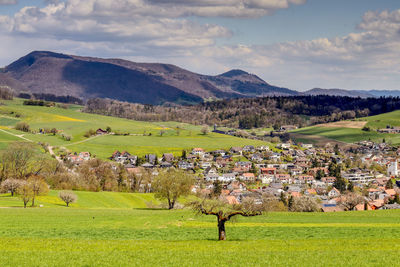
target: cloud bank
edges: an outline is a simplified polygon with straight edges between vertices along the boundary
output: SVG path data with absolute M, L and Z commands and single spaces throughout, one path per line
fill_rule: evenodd
M 0 60 L 8 63 L 20 56 L 33 50 L 47 50 L 103 57 L 119 57 L 139 61 L 162 62 L 177 64 L 190 70 L 208 74 L 216 74 L 232 68 L 242 68 L 257 74 L 271 83 L 296 89 L 308 89 L 312 87 L 338 87 L 352 89 L 400 89 L 400 9 L 394 11 L 366 12 L 353 32 L 345 36 L 280 43 L 272 45 L 218 45 L 218 40 L 228 39 L 234 34 L 229 28 L 219 25 L 194 22 L 191 17 L 206 17 L 255 18 L 273 14 L 276 10 L 289 8 L 294 5 L 306 4 L 306 0 L 174 0 L 168 2 L 161 0 L 88 0 L 84 1 L 68 0 L 64 1 L 51 1 L 43 8 L 32 6 L 23 8 L 13 16 L 0 16 L 0 34 L 3 48 L 0 52 Z M 0 0 L 0 4 L 13 1 Z

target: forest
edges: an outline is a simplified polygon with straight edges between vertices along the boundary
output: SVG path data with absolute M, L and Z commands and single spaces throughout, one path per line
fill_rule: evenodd
M 83 111 L 85 112 L 145 121 L 177 121 L 200 125 L 204 124 L 246 129 L 265 127 L 272 127 L 276 129 L 283 125 L 294 125 L 301 127 L 323 123 L 332 122 L 380 114 L 400 109 L 400 98 L 396 97 L 366 98 L 358 98 L 321 95 L 323 96 L 299 96 L 248 98 L 214 101 L 188 106 L 160 106 L 136 104 L 108 99 L 93 98 L 87 101 Z

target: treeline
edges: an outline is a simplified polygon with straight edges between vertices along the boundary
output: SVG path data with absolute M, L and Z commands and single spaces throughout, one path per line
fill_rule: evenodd
M 291 96 L 289 97 L 272 97 L 236 99 L 207 102 L 191 106 L 176 106 L 170 107 L 136 104 L 107 99 L 96 98 L 88 100 L 84 110 L 86 112 L 144 121 L 176 121 L 190 123 L 198 125 L 203 124 L 214 125 L 245 129 L 263 127 L 271 127 L 278 128 L 283 125 L 291 124 L 299 127 L 316 124 L 351 119 L 393 111 L 400 108 L 400 98 L 396 97 L 366 98 L 357 98 L 334 96 Z
M 28 99 L 42 100 L 47 101 L 63 103 L 72 104 L 76 104 L 83 105 L 84 103 L 82 99 L 68 95 L 66 96 L 58 96 L 53 94 L 37 93 L 29 94 L 31 93 L 20 93 L 17 97 Z

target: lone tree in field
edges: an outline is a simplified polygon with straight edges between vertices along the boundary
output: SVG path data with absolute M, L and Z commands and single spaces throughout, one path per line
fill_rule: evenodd
M 17 193 L 19 197 L 23 202 L 24 204 L 24 208 L 26 208 L 28 203 L 30 202 L 34 195 L 34 193 L 31 186 L 30 186 L 28 182 L 24 181 L 23 181 L 17 190 Z
M 15 179 L 11 179 L 11 178 L 2 182 L 1 185 L 2 190 L 6 191 L 11 193 L 11 196 L 15 196 L 14 195 L 19 187 L 21 186 L 21 180 Z
M 209 127 L 206 125 L 204 125 L 201 130 L 201 132 L 203 135 L 207 135 L 209 132 Z
M 192 186 L 194 183 L 194 179 L 191 175 L 186 172 L 182 170 L 170 169 L 165 171 L 161 171 L 158 176 L 155 177 L 152 183 L 152 187 L 155 192 L 155 197 L 161 199 L 167 199 L 168 203 L 168 208 L 173 209 L 175 205 L 176 201 L 180 196 L 184 196 L 189 194 Z
M 32 200 L 32 207 L 34 207 L 35 203 L 35 199 L 36 197 L 41 195 L 45 195 L 49 192 L 49 188 L 46 182 L 40 177 L 36 176 L 32 176 L 27 180 L 28 184 L 31 188 L 33 193 Z
M 77 198 L 76 194 L 72 193 L 74 192 L 66 191 L 60 191 L 59 194 L 59 198 L 66 203 L 66 206 L 69 207 L 69 204 L 72 203 L 76 202 Z
M 265 209 L 264 205 L 260 204 L 255 204 L 254 199 L 247 198 L 242 201 L 242 204 L 230 204 L 226 201 L 218 199 L 207 199 L 200 201 L 192 202 L 191 205 L 194 211 L 200 214 L 209 215 L 213 215 L 217 217 L 218 228 L 219 234 L 219 240 L 226 240 L 225 223 L 230 220 L 235 216 L 240 215 L 245 217 L 249 217 L 261 215 Z

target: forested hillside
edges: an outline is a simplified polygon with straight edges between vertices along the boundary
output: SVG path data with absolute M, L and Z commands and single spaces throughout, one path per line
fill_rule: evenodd
M 196 124 L 205 124 L 247 129 L 255 127 L 272 127 L 277 128 L 282 125 L 290 124 L 302 126 L 362 117 L 384 113 L 400 109 L 400 98 L 396 97 L 380 98 L 360 98 L 329 96 L 293 96 L 289 97 L 270 97 L 224 100 L 203 103 L 191 106 L 171 106 L 171 107 L 135 104 L 106 99 L 90 99 L 83 110 L 86 112 L 146 121 L 167 121 L 171 120 Z

